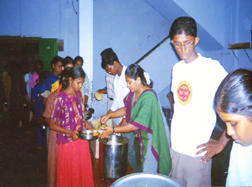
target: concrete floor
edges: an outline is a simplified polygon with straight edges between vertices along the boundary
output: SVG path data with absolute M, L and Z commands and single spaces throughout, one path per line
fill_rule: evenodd
M 45 186 L 46 176 L 46 150 L 44 145 L 41 149 L 37 149 L 36 144 L 36 134 L 34 129 L 30 127 L 26 129 L 17 127 L 12 124 L 7 120 L 6 116 L 1 115 L 1 125 L 0 148 L 0 187 L 35 187 Z

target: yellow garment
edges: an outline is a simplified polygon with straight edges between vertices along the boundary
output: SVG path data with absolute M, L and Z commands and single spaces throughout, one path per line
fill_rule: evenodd
M 51 87 L 51 93 L 57 90 L 59 86 L 59 80 L 58 80 L 52 84 Z

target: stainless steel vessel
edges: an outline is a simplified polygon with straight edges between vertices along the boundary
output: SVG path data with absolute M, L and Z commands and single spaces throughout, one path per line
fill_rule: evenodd
M 111 135 L 108 139 L 102 139 L 103 147 L 103 159 L 104 177 L 106 178 L 115 179 L 125 175 L 127 170 L 127 165 L 128 145 L 128 139 L 124 137 L 115 135 Z
M 79 137 L 85 140 L 93 140 L 97 139 L 99 134 L 97 130 L 81 130 L 83 131 L 79 131 Z
M 158 174 L 154 174 L 146 173 L 140 172 L 142 173 L 136 173 L 128 175 L 127 175 L 116 180 L 111 186 L 112 187 L 154 187 L 183 187 L 183 186 L 173 179 L 165 175 Z

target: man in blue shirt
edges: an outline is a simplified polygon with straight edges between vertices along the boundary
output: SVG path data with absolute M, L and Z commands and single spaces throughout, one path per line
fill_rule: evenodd
M 58 80 L 59 80 L 61 74 L 63 70 L 63 58 L 59 57 L 60 56 L 56 56 L 52 59 L 51 64 L 52 72 L 49 76 L 45 81 L 41 87 L 40 91 L 39 91 L 41 95 L 42 95 L 44 99 L 44 104 L 46 100 L 46 99 L 49 95 L 51 91 L 52 87 L 52 83 L 53 84 Z

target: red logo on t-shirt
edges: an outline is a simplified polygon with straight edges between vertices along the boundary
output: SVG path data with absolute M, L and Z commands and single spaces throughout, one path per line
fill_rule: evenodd
M 182 81 L 178 86 L 177 93 L 178 95 L 178 99 L 180 103 L 185 105 L 185 104 L 189 103 L 189 102 L 191 98 L 191 88 L 190 84 L 186 81 Z

